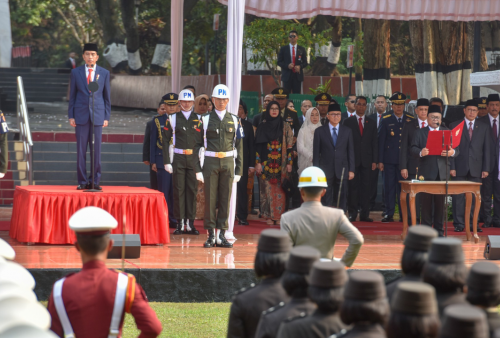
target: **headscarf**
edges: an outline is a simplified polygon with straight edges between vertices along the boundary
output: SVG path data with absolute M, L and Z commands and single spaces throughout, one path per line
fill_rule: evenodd
M 193 109 L 196 114 L 200 115 L 200 114 L 197 110 L 198 107 L 201 100 L 204 99 L 205 99 L 207 103 L 207 108 L 208 106 L 209 97 L 205 94 L 201 94 L 195 98 L 194 105 L 194 109 Z
M 263 112 L 259 126 L 257 128 L 256 133 L 255 144 L 266 144 L 272 141 L 277 140 L 281 141 L 283 134 L 283 119 L 279 113 L 277 117 L 271 117 L 269 109 L 273 105 L 277 105 L 281 112 L 280 104 L 276 101 L 271 101 L 267 106 L 266 112 Z
M 313 148 L 314 133 L 317 128 L 321 126 L 321 117 L 315 125 L 311 121 L 311 116 L 313 111 L 316 110 L 319 115 L 319 110 L 315 107 L 308 109 L 305 116 L 305 120 L 298 134 L 297 140 L 298 162 L 298 171 L 299 175 L 306 167 L 312 166 Z

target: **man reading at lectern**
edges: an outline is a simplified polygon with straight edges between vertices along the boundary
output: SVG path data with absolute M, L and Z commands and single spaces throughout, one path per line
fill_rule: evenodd
M 446 165 L 447 157 L 456 157 L 459 153 L 458 148 L 446 150 L 443 150 L 440 155 L 429 155 L 429 149 L 426 147 L 429 131 L 440 130 L 450 130 L 442 125 L 442 114 L 440 108 L 434 104 L 429 107 L 427 121 L 429 126 L 417 130 L 412 142 L 411 151 L 412 156 L 419 158 L 419 171 L 418 175 L 426 181 L 445 181 L 446 177 L 450 175 L 450 164 Z M 434 195 L 426 193 L 422 193 L 421 200 L 421 224 L 430 226 L 434 225 L 434 229 L 437 230 L 440 237 L 444 237 L 443 227 L 444 203 L 445 195 Z M 434 207 L 434 216 L 433 213 L 433 205 Z
M 71 71 L 70 82 L 70 91 L 68 111 L 69 124 L 74 127 L 76 131 L 77 153 L 77 164 L 78 190 L 90 189 L 92 185 L 92 175 L 87 175 L 86 168 L 86 157 L 87 147 L 90 148 L 91 157 L 94 156 L 94 188 L 99 190 L 103 189 L 99 186 L 101 175 L 101 150 L 102 128 L 107 126 L 110 118 L 111 107 L 110 96 L 110 73 L 105 69 L 96 65 L 99 58 L 96 44 L 90 43 L 84 45 L 83 52 L 83 59 L 85 64 L 76 68 Z M 94 94 L 94 117 L 92 113 L 92 94 L 89 89 L 90 82 L 97 82 L 99 88 Z M 95 154 L 92 154 L 92 118 L 94 122 L 95 146 Z

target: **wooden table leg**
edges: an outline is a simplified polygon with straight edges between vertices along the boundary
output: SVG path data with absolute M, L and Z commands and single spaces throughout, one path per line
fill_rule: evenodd
M 416 207 L 415 203 L 416 199 L 416 194 L 413 192 L 412 191 L 409 195 L 410 212 L 411 216 L 411 226 L 416 225 L 417 216 L 416 215 Z
M 472 193 L 469 192 L 465 193 L 466 197 L 466 199 L 465 218 L 465 225 L 466 235 L 467 241 L 470 241 L 472 236 L 471 237 L 470 226 L 470 215 L 472 200 Z
M 473 194 L 474 194 L 475 198 L 475 206 L 473 218 L 473 231 L 474 243 L 478 243 L 479 241 L 479 237 L 477 233 L 478 218 L 480 207 L 481 201 L 481 197 L 480 192 L 475 191 Z
M 404 240 L 407 234 L 408 228 L 408 218 L 407 201 L 407 197 L 408 193 L 407 192 L 401 191 L 400 196 L 400 200 L 402 212 L 403 222 L 403 231 L 401 235 L 401 239 Z

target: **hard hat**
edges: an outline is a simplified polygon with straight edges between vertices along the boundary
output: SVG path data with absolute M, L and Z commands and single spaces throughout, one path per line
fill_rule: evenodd
M 303 170 L 300 176 L 299 181 L 298 188 L 310 187 L 321 187 L 328 188 L 327 181 L 325 174 L 322 169 L 312 166 Z
M 32 326 L 28 324 L 19 324 L 8 329 L 0 334 L 0 338 L 34 338 L 32 337 L 41 338 L 59 338 L 51 331 L 43 330 L 39 328 Z
M 81 209 L 74 213 L 69 220 L 69 227 L 77 233 L 85 233 L 90 234 L 95 233 L 106 232 L 117 227 L 118 223 L 114 217 L 106 211 L 100 208 L 92 206 L 88 206 Z
M 35 281 L 33 277 L 28 270 L 27 270 L 22 266 L 16 263 L 12 262 L 7 262 L 0 264 L 0 284 L 5 283 L 14 283 L 20 286 L 25 288 L 34 289 L 35 285 Z
M 222 84 L 218 84 L 220 85 L 215 86 L 213 90 L 212 97 L 216 98 L 227 99 L 225 98 L 229 99 L 229 91 L 228 87 Z
M 13 248 L 4 240 L 0 238 L 0 257 L 1 257 L 7 260 L 13 260 L 15 257 L 15 252 Z
M 37 302 L 33 302 L 20 298 L 13 298 L 15 297 L 0 301 L 0 332 L 3 332 L 15 326 L 26 324 L 36 327 L 43 330 L 48 330 L 50 326 L 51 322 L 50 314 L 44 306 Z
M 187 89 L 183 89 L 179 94 L 178 99 L 180 101 L 195 101 L 194 95 L 193 92 Z

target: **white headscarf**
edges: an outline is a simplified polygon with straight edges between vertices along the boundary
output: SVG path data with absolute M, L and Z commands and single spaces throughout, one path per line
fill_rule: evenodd
M 321 119 L 318 120 L 318 123 L 314 124 L 311 121 L 311 115 L 313 110 L 316 110 L 319 115 L 319 110 L 315 107 L 314 107 L 307 110 L 304 123 L 303 123 L 298 135 L 297 140 L 298 162 L 298 174 L 300 175 L 303 170 L 308 167 L 312 166 L 313 154 L 313 145 L 314 133 L 317 128 L 321 126 Z

